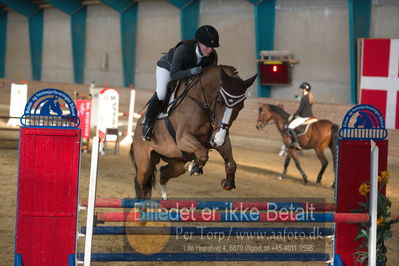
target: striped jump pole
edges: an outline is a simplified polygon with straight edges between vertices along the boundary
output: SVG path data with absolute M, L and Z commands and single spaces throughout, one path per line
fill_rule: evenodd
M 271 213 L 241 212 L 208 212 L 204 213 L 200 212 L 152 212 L 135 211 L 131 212 L 103 212 L 97 213 L 97 222 L 135 222 L 139 221 L 176 222 L 311 222 L 315 223 L 320 222 L 350 223 L 355 224 L 369 221 L 369 215 L 366 213 L 288 213 L 281 213 L 275 212 Z
M 332 212 L 336 210 L 336 204 L 319 202 L 290 202 L 246 201 L 211 201 L 189 200 L 148 200 L 130 199 L 96 199 L 95 206 L 103 208 L 145 208 L 180 209 L 184 208 L 200 210 L 207 209 L 216 210 L 214 209 L 223 210 L 227 209 L 234 210 L 254 209 L 261 210 L 279 210 L 284 209 L 298 211 L 330 211 Z M 81 200 L 81 206 L 87 206 L 87 200 Z

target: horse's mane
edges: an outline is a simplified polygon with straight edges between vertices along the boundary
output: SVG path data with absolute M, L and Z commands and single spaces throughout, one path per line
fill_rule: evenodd
M 235 67 L 227 65 L 218 65 L 214 66 L 209 66 L 203 69 L 204 72 L 219 70 L 221 68 L 222 68 L 226 71 L 227 70 L 229 71 L 225 72 L 231 76 L 239 78 L 237 69 Z M 229 73 L 231 70 L 231 74 Z
M 289 116 L 290 116 L 287 112 L 278 106 L 276 105 L 269 104 L 270 111 L 277 114 L 283 118 L 284 120 L 288 120 Z

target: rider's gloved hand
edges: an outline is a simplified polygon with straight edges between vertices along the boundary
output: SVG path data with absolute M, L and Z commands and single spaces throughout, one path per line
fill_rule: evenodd
M 192 69 L 190 71 L 191 75 L 196 76 L 200 75 L 202 71 L 201 67 L 197 66 L 197 67 L 190 68 Z

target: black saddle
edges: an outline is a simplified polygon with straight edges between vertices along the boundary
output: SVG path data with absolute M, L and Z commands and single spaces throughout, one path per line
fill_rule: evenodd
M 172 110 L 176 103 L 175 99 L 176 99 L 175 95 L 176 95 L 178 89 L 182 81 L 180 80 L 173 80 L 169 82 L 167 86 L 167 93 L 159 114 L 158 118 L 162 118 L 168 115 L 168 113 Z

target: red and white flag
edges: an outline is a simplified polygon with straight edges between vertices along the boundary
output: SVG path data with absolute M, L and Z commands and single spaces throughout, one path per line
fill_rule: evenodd
M 81 128 L 82 138 L 90 138 L 90 128 L 91 110 L 91 106 L 92 100 L 86 99 L 78 99 L 74 101 L 77 108 L 80 121 L 79 129 L 80 128 Z
M 361 104 L 369 104 L 375 106 L 385 118 L 385 124 L 386 128 L 395 129 L 399 129 L 399 39 L 363 39 L 362 43 L 361 66 L 360 88 L 361 92 L 360 101 Z

